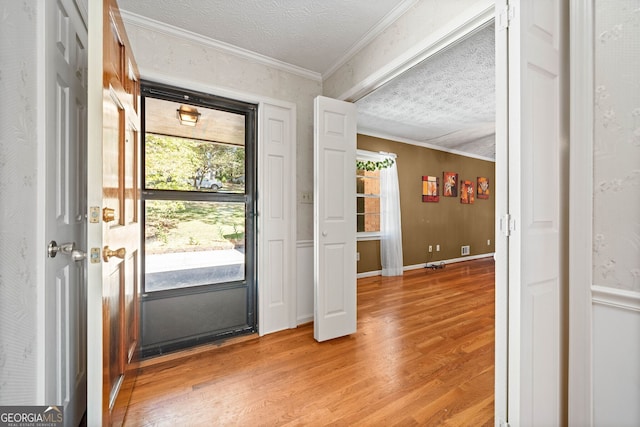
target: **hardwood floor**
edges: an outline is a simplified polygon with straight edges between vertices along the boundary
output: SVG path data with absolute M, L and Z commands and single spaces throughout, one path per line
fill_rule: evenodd
M 492 257 L 449 265 L 439 270 L 412 270 L 397 278 L 372 277 L 358 280 L 358 332 L 350 336 L 321 343 L 314 341 L 312 324 L 258 338 L 247 340 L 155 364 L 142 368 L 134 388 L 125 421 L 126 426 L 206 426 L 219 425 L 248 426 L 304 425 L 373 426 L 472 426 L 493 425 L 494 349 L 494 262 Z

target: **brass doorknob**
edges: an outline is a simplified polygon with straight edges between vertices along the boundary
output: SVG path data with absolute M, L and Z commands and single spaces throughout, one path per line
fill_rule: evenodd
M 111 208 L 106 207 L 104 208 L 103 209 L 103 221 L 106 222 L 110 222 L 114 220 L 115 218 L 115 210 Z
M 103 249 L 103 258 L 104 262 L 108 262 L 110 258 L 114 256 L 123 260 L 126 254 L 126 250 L 124 247 L 116 250 L 112 250 L 107 246 L 106 245 Z

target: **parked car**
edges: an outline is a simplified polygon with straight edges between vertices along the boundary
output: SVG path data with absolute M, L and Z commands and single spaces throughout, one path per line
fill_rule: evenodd
M 207 178 L 205 177 L 200 181 L 198 189 L 205 189 L 203 188 L 210 189 L 216 191 L 222 188 L 222 183 L 214 178 Z

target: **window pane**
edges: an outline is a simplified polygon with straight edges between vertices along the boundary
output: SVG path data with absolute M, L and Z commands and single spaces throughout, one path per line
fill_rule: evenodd
M 357 208 L 357 232 L 380 232 L 380 170 L 373 171 L 357 170 L 356 183 L 356 191 L 359 195 L 356 202 Z
M 240 193 L 244 193 L 244 178 L 245 150 L 243 146 L 236 146 L 147 133 L 145 143 L 145 189 L 156 189 L 190 191 L 206 191 Z
M 380 232 L 380 216 L 379 212 L 374 214 L 357 214 L 357 232 Z
M 357 196 L 357 214 L 380 214 L 380 199 L 377 197 L 365 197 Z
M 154 200 L 145 202 L 145 292 L 151 292 L 161 290 L 227 282 L 244 280 L 245 276 L 244 236 L 245 226 L 245 203 L 198 202 Z

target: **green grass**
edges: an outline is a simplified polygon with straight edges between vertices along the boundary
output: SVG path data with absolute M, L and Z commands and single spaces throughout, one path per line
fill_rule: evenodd
M 244 225 L 245 219 L 244 204 L 240 203 L 177 202 L 165 201 L 148 201 L 146 208 L 146 253 L 160 253 L 224 249 L 232 249 L 237 240 L 244 236 Z

